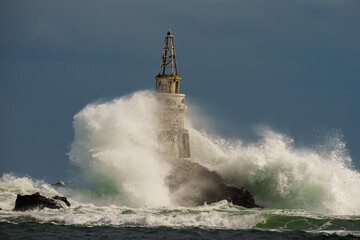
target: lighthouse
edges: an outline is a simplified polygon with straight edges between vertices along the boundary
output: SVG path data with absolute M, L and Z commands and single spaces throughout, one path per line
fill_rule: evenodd
M 162 147 L 162 153 L 165 159 L 171 162 L 169 172 L 165 179 L 164 183 L 168 186 L 170 199 L 174 204 L 192 207 L 201 205 L 205 203 L 210 204 L 224 199 L 234 204 L 246 207 L 259 207 L 255 202 L 253 197 L 247 190 L 233 186 L 227 185 L 217 172 L 211 171 L 197 163 L 191 162 L 190 153 L 189 133 L 184 127 L 184 112 L 187 107 L 185 104 L 185 95 L 180 93 L 180 82 L 181 78 L 178 73 L 174 41 L 174 37 L 170 29 L 166 34 L 162 54 L 159 72 L 156 78 L 156 86 L 157 112 L 159 128 L 158 133 L 158 141 Z
M 184 112 L 187 107 L 185 104 L 185 95 L 180 93 L 180 82 L 181 78 L 178 74 L 177 64 L 175 50 L 174 37 L 170 29 L 169 29 L 165 37 L 159 72 L 155 78 L 156 80 L 156 94 L 155 94 L 158 104 L 157 114 L 159 121 L 159 128 L 158 141 L 162 144 L 163 148 L 162 152 L 165 157 L 170 160 L 190 160 L 190 152 L 189 133 L 184 127 Z

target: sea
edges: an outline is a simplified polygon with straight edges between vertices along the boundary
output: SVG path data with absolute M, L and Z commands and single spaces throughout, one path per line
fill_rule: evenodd
M 253 194 L 256 202 L 261 208 L 248 209 L 223 200 L 215 203 L 194 207 L 175 206 L 163 181 L 170 169 L 169 163 L 161 153 L 162 145 L 156 141 L 158 128 L 156 113 L 156 99 L 151 91 L 140 91 L 108 101 L 90 103 L 73 117 L 74 138 L 68 156 L 71 167 L 62 182 L 55 184 L 28 176 L 21 176 L 5 172 L 0 179 L 0 239 L 360 239 L 360 173 L 353 166 L 351 157 L 340 133 L 326 133 L 320 142 L 299 146 L 292 137 L 265 126 L 258 126 L 253 130 L 257 137 L 250 140 L 219 136 L 207 117 L 196 107 L 190 104 L 185 117 L 185 127 L 189 130 L 192 160 L 216 172 L 229 184 L 245 188 Z M 48 197 L 59 195 L 67 197 L 72 206 L 59 209 L 37 209 L 26 211 L 13 211 L 17 194 L 31 194 L 37 192 Z

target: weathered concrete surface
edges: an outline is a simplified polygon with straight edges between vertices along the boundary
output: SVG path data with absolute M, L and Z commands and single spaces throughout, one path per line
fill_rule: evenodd
M 189 136 L 188 132 L 184 127 L 184 111 L 187 107 L 185 104 L 185 94 L 156 93 L 156 98 L 158 103 L 157 110 L 157 114 L 159 122 L 159 128 L 158 141 L 162 143 L 163 147 L 162 152 L 165 158 L 178 159 L 190 158 L 190 149 Z
M 261 207 L 255 204 L 254 198 L 247 190 L 233 186 L 227 185 L 221 177 L 215 172 L 207 169 L 199 164 L 184 160 L 182 161 L 176 161 L 172 162 L 172 169 L 166 179 L 166 183 L 169 187 L 170 197 L 172 202 L 180 206 L 191 207 L 202 205 L 205 203 L 210 204 L 222 200 L 226 200 L 234 204 L 248 208 L 252 208 Z
M 46 208 L 57 209 L 63 208 L 63 206 L 62 201 L 66 206 L 70 206 L 70 204 L 65 197 L 55 196 L 51 198 L 48 198 L 39 194 L 37 191 L 36 193 L 35 193 L 31 195 L 22 195 L 18 194 L 15 203 L 14 211 L 24 211 L 33 209 L 37 208 L 42 209 L 46 207 Z

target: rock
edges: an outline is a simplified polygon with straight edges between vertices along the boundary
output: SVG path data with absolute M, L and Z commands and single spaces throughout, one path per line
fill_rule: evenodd
M 52 198 L 48 198 L 39 194 L 38 192 L 35 193 L 31 195 L 22 195 L 18 194 L 15 203 L 14 211 L 24 211 L 33 209 L 37 208 L 42 209 L 46 207 L 46 208 L 57 209 L 63 208 L 63 206 L 62 202 L 66 204 L 66 206 L 70 206 L 70 204 L 65 197 L 62 197 L 56 196 Z
M 53 186 L 62 187 L 68 185 L 67 183 L 63 181 L 60 181 L 54 184 L 53 185 Z
M 248 208 L 252 208 L 261 207 L 255 204 L 254 197 L 247 190 L 226 184 L 222 178 L 215 172 L 207 169 L 199 164 L 185 160 L 183 161 L 178 161 L 172 162 L 170 174 L 167 176 L 165 181 L 169 188 L 170 197 L 172 202 L 180 206 L 191 207 L 202 205 L 205 203 L 209 204 L 223 200 L 227 200 L 228 202 Z
M 53 199 L 62 201 L 69 207 L 71 205 L 68 201 L 66 197 L 55 196 L 51 198 Z

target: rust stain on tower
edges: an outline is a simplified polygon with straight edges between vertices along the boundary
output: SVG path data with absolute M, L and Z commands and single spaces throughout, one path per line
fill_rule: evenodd
M 180 93 L 180 82 L 181 78 L 178 74 L 174 41 L 174 37 L 170 29 L 169 29 L 165 37 L 164 45 L 161 59 L 161 63 L 158 75 L 156 77 L 156 98 L 159 104 L 158 113 L 160 124 L 160 131 L 158 136 L 158 140 L 163 143 L 164 147 L 163 154 L 170 160 L 185 159 L 190 161 L 190 152 L 189 133 L 184 127 L 184 111 L 187 107 L 185 104 L 185 95 Z

